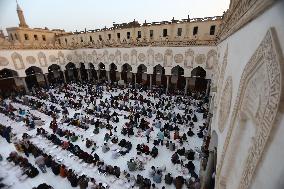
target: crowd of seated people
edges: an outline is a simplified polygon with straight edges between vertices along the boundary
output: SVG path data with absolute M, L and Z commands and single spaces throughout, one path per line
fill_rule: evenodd
M 191 94 L 187 97 L 166 96 L 162 95 L 162 91 L 144 91 L 141 89 L 128 88 L 121 93 L 115 87 L 107 85 L 97 86 L 96 90 L 92 90 L 92 85 L 74 84 L 67 84 L 62 87 L 55 87 L 50 90 L 45 89 L 39 90 L 34 93 L 32 98 L 24 96 L 13 101 L 16 103 L 21 103 L 33 108 L 53 118 L 49 126 L 53 133 L 48 132 L 44 129 L 37 128 L 37 134 L 47 139 L 57 146 L 70 152 L 86 163 L 93 164 L 98 167 L 100 173 L 120 177 L 120 167 L 108 165 L 96 154 L 97 144 L 91 137 L 85 139 L 69 129 L 61 128 L 61 124 L 65 124 L 69 127 L 74 126 L 86 131 L 92 128 L 93 134 L 98 135 L 103 130 L 105 134 L 103 139 L 102 152 L 107 153 L 111 152 L 114 159 L 117 159 L 133 150 L 131 141 L 133 137 L 146 137 L 147 143 L 139 143 L 136 148 L 137 156 L 145 155 L 154 158 L 159 157 L 159 147 L 165 146 L 169 151 L 172 163 L 186 169 L 191 176 L 191 182 L 197 183 L 199 179 L 192 161 L 196 160 L 201 154 L 202 158 L 206 158 L 208 154 L 208 147 L 207 124 L 198 125 L 200 130 L 194 131 L 199 118 L 196 113 L 202 113 L 203 119 L 207 118 L 207 108 L 205 104 L 209 102 L 205 94 L 199 93 Z M 137 185 L 146 188 L 156 187 L 155 184 L 161 183 L 164 178 L 166 184 L 173 184 L 178 188 L 190 181 L 180 176 L 172 177 L 164 171 L 157 169 L 149 179 L 141 176 L 134 179 Z M 205 140 L 204 145 L 198 154 L 192 149 L 184 147 L 184 144 L 191 141 L 196 136 Z M 127 163 L 129 171 L 144 170 L 145 162 L 138 158 L 132 158 Z M 78 145 L 72 144 L 80 139 L 85 141 L 85 147 L 91 150 L 91 153 L 84 150 Z M 22 150 L 27 156 L 32 153 L 29 149 L 30 143 L 26 142 L 21 146 Z M 42 161 L 44 156 L 37 156 L 36 163 L 41 171 L 45 171 Z M 10 142 L 10 132 L 6 129 L 2 131 L 0 126 L 0 134 Z M 71 174 L 71 170 L 69 178 L 74 184 L 87 178 L 80 178 Z M 67 107 L 76 110 L 84 110 L 79 114 L 75 113 L 73 117 L 69 117 L 69 111 Z M 5 112 L 10 114 L 16 110 L 11 106 L 6 104 Z M 126 121 L 121 129 L 117 127 L 122 115 Z M 53 166 L 52 171 L 59 174 L 61 166 Z M 111 97 L 102 100 L 103 92 L 109 92 Z M 111 150 L 111 144 L 117 145 L 117 149 Z M 129 140 L 124 139 L 117 135 L 119 132 Z M 176 112 L 176 107 L 185 113 Z M 45 103 L 43 101 L 49 101 L 57 105 Z M 29 124 L 36 118 L 31 116 Z M 58 119 L 62 113 L 60 124 L 58 123 Z M 150 142 L 154 145 L 151 149 L 149 146 Z M 149 119 L 154 119 L 151 125 Z M 139 93 L 144 92 L 147 97 Z M 25 114 L 20 109 L 20 114 Z M 110 92 L 116 92 L 115 96 Z M 117 112 L 128 112 L 122 114 Z
M 39 173 L 38 169 L 35 167 L 30 163 L 29 162 L 27 158 L 25 158 L 17 153 L 18 152 L 12 151 L 7 158 L 7 161 L 10 162 L 14 163 L 15 165 L 20 167 L 25 175 L 26 175 L 30 178 L 32 178 L 36 177 Z
M 24 154 L 30 154 L 35 157 L 35 163 L 43 173 L 47 172 L 46 168 L 50 168 L 54 175 L 59 176 L 63 178 L 67 178 L 73 188 L 78 186 L 82 189 L 87 189 L 87 187 L 91 185 L 95 189 L 102 189 L 106 188 L 100 183 L 96 184 L 95 180 L 89 178 L 85 175 L 78 176 L 73 169 L 68 169 L 65 165 L 58 162 L 52 156 L 45 153 L 38 147 L 28 140 L 30 137 L 27 138 L 23 137 L 23 140 L 19 141 L 16 149 L 20 152 L 25 149 L 28 151 Z M 17 152 L 12 152 L 6 160 L 16 162 L 21 166 L 25 167 L 25 173 L 30 177 L 34 177 L 39 173 L 36 168 L 26 163 L 27 159 L 19 156 Z M 113 167 L 109 166 L 107 168 L 107 173 L 112 174 L 119 178 L 120 175 L 120 170 L 117 166 Z M 49 187 L 44 184 L 37 187 L 40 188 Z M 92 184 L 88 182 L 92 180 Z

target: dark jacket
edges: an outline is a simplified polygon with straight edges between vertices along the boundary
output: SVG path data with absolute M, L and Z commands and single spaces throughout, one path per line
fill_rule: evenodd
M 165 183 L 169 185 L 171 185 L 173 181 L 173 177 L 169 174 L 165 175 Z

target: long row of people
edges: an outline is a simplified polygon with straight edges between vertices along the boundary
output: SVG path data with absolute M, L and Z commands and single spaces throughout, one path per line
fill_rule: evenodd
M 27 96 L 21 97 L 28 99 L 18 101 L 29 106 L 54 118 L 50 125 L 54 134 L 47 134 L 47 132 L 41 130 L 39 134 L 51 141 L 55 145 L 60 146 L 64 149 L 69 151 L 87 163 L 97 159 L 96 164 L 102 174 L 110 174 L 114 171 L 109 171 L 105 162 L 101 161 L 97 153 L 94 153 L 99 146 L 90 136 L 77 138 L 85 141 L 86 148 L 91 148 L 91 153 L 82 150 L 81 146 L 72 144 L 77 140 L 69 141 L 62 140 L 57 136 L 70 138 L 76 135 L 72 130 L 60 128 L 59 123 L 57 126 L 57 119 L 60 118 L 62 123 L 69 127 L 73 126 L 88 131 L 88 129 L 94 127 L 93 133 L 96 135 L 101 135 L 102 130 L 105 134 L 101 152 L 106 153 L 110 150 L 109 142 L 118 145 L 120 148 L 112 152 L 114 159 L 118 159 L 119 157 L 131 152 L 132 148 L 132 141 L 135 137 L 147 139 L 147 144 L 143 142 L 138 144 L 136 148 L 137 156 L 149 155 L 154 158 L 159 157 L 159 152 L 163 145 L 173 154 L 171 159 L 173 164 L 177 164 L 187 169 L 191 175 L 193 180 L 197 181 L 198 179 L 193 161 L 199 158 L 206 148 L 202 148 L 198 153 L 187 145 L 196 136 L 203 139 L 207 131 L 207 127 L 206 123 L 199 125 L 199 130 L 196 134 L 195 128 L 201 117 L 196 115 L 202 113 L 203 119 L 207 118 L 207 109 L 206 104 L 209 100 L 202 94 L 194 94 L 188 97 L 165 96 L 153 91 L 134 90 L 130 88 L 121 90 L 109 85 L 96 86 L 96 89 L 90 85 L 74 84 L 69 84 L 62 87 L 56 87 L 49 90 L 42 89 L 37 91 L 32 97 Z M 129 161 L 129 164 L 135 163 L 134 170 L 144 171 L 144 165 L 150 162 L 144 162 L 136 158 Z M 156 170 L 155 176 L 151 177 L 155 183 L 160 184 L 160 176 L 164 174 L 169 175 Z M 69 112 L 75 110 L 83 110 L 82 112 L 69 118 Z M 122 119 L 126 120 L 125 124 L 121 128 L 117 125 Z M 121 139 L 119 133 L 129 138 L 129 141 Z M 61 106 L 52 105 L 43 102 L 50 102 Z M 150 148 L 150 142 L 154 143 L 151 151 Z M 121 170 L 118 166 L 114 170 Z M 107 98 L 104 94 L 108 94 Z

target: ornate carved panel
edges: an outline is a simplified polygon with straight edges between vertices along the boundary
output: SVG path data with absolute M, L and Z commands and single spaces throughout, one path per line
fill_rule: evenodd
M 103 61 L 103 59 L 104 55 L 100 53 L 97 55 L 97 61 L 98 63 Z
M 56 62 L 56 57 L 54 55 L 50 55 L 49 57 L 49 61 L 52 62 Z
M 18 53 L 17 52 L 13 52 L 15 53 L 12 53 L 11 57 L 15 68 L 17 70 L 25 69 L 25 67 L 22 56 Z
M 139 53 L 138 58 L 138 59 L 140 62 L 144 62 L 146 59 L 146 55 L 143 53 Z
M 198 54 L 195 58 L 195 62 L 198 64 L 203 64 L 205 62 L 206 56 L 203 54 Z
M 88 63 L 92 63 L 93 61 L 93 55 L 92 54 L 88 54 L 87 57 L 87 61 Z
M 128 62 L 129 60 L 129 55 L 126 53 L 124 53 L 123 56 L 123 61 Z
M 108 50 L 104 50 L 103 54 L 103 58 L 102 58 L 104 62 L 104 63 L 108 63 Z
M 110 64 L 111 63 L 113 63 L 115 59 L 115 55 L 114 54 L 110 54 L 109 57 Z
M 121 51 L 117 50 L 116 49 L 115 56 L 115 62 L 116 64 L 121 65 L 122 61 L 121 60 Z
M 58 52 L 59 64 L 63 65 L 64 63 L 65 65 L 65 59 L 64 54 L 60 51 Z M 71 58 L 72 58 L 72 57 L 71 56 Z
M 220 176 L 226 153 L 227 152 L 233 131 L 236 124 L 237 118 L 241 111 L 245 111 L 249 116 L 253 116 L 253 121 L 257 129 L 253 141 L 250 145 L 245 161 L 238 189 L 247 189 L 250 185 L 256 169 L 261 158 L 271 131 L 275 124 L 275 120 L 278 115 L 281 95 L 283 95 L 282 89 L 283 75 L 281 68 L 283 61 L 283 57 L 281 57 L 281 51 L 275 31 L 270 29 L 265 36 L 261 43 L 247 64 L 241 77 L 239 88 L 237 96 L 232 113 L 232 117 L 229 126 L 228 134 L 227 134 L 217 170 L 217 183 L 220 183 Z
M 75 61 L 76 63 L 81 62 L 83 62 L 83 58 L 82 54 L 77 51 L 74 52 L 75 57 Z
M 147 65 L 150 66 L 154 66 L 154 50 L 152 49 L 148 49 L 147 52 L 147 57 L 148 57 L 147 61 Z
M 35 64 L 36 62 L 36 58 L 32 56 L 27 56 L 26 59 L 27 63 L 31 64 Z
M 97 64 L 98 61 L 96 60 L 98 59 L 96 50 L 93 50 L 92 53 L 94 63 Z
M 46 56 L 43 52 L 39 52 L 38 55 L 38 59 L 41 66 L 42 67 L 47 67 L 47 60 Z
M 181 54 L 176 54 L 174 57 L 175 62 L 178 63 L 178 64 L 183 62 L 183 55 Z
M 68 54 L 67 56 L 67 60 L 70 62 L 72 62 L 72 57 L 73 59 L 72 54 Z
M 229 76 L 226 81 L 224 88 L 222 91 L 221 101 L 220 103 L 219 112 L 218 123 L 218 127 L 220 132 L 223 132 L 224 128 L 228 118 L 230 111 L 231 106 L 232 92 L 232 78 L 233 77 Z
M 185 53 L 184 66 L 187 68 L 193 68 L 194 56 L 194 51 L 190 49 L 188 49 Z
M 219 72 L 214 72 L 219 74 L 217 75 L 215 75 L 214 80 L 216 80 L 212 82 L 216 83 L 215 82 L 217 83 L 217 97 L 215 99 L 215 107 L 218 103 L 219 104 L 221 93 L 221 89 L 223 85 L 224 75 L 225 77 L 225 72 L 227 65 L 228 49 L 228 45 L 227 45 L 224 55 L 222 65 L 220 65 L 221 67 L 221 72 L 218 71 L 220 70 L 215 70 Z
M 0 57 L 0 66 L 7 66 L 9 63 L 8 59 L 4 57 Z
M 163 55 L 161 53 L 157 53 L 156 55 L 155 53 L 155 61 L 158 62 L 163 62 Z
M 131 52 L 131 64 L 133 65 L 137 65 L 137 50 L 133 49 Z
M 220 27 L 219 33 L 217 34 L 221 41 L 225 39 L 240 29 L 246 24 L 252 20 L 259 15 L 262 11 L 267 10 L 268 7 L 276 1 L 277 0 L 264 0 L 258 1 L 260 0 L 240 0 L 236 1 L 232 1 L 232 5 L 231 3 L 230 8 L 223 16 L 223 21 Z
M 173 62 L 173 53 L 172 49 L 168 49 L 165 51 L 164 60 L 164 67 L 171 67 Z
M 87 54 L 84 50 L 82 54 L 82 59 L 84 60 L 81 60 L 85 63 L 87 63 Z
M 210 50 L 207 54 L 206 65 L 206 69 L 212 69 L 215 64 L 216 66 L 217 60 L 217 53 L 216 51 L 212 49 L 213 50 Z

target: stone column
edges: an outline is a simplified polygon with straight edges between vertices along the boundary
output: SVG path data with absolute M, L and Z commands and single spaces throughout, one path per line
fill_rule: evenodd
M 66 75 L 65 70 L 61 71 L 63 72 L 63 77 L 64 83 L 67 83 L 66 77 L 65 73 Z
M 152 89 L 152 74 L 149 74 L 150 86 L 149 85 L 151 91 Z
M 44 74 L 43 74 L 45 81 L 46 85 L 49 86 L 48 75 L 48 73 Z
M 188 78 L 187 77 L 185 78 L 186 82 L 185 87 L 184 96 L 186 96 L 188 87 Z
M 166 75 L 167 81 L 166 92 L 166 96 L 168 93 L 169 82 L 170 76 L 168 75 Z
M 25 90 L 27 94 L 30 92 L 27 86 L 26 82 L 25 77 L 22 77 L 21 79 Z
M 135 83 L 134 82 L 135 86 L 135 89 L 137 89 L 137 82 L 136 73 L 134 73 L 134 77 Z
M 100 79 L 100 71 L 98 70 L 96 70 L 97 74 L 98 82 Z
M 82 81 L 81 73 L 81 69 L 79 69 L 81 68 L 77 69 L 78 77 L 79 80 Z
M 111 83 L 110 75 L 110 71 L 106 71 L 107 73 L 108 82 Z
M 122 80 L 122 76 L 120 75 L 123 73 L 119 72 L 120 78 L 119 80 Z
M 91 69 L 88 70 L 89 72 L 88 71 L 90 80 L 93 80 L 93 76 L 94 78 L 93 73 Z
M 209 80 L 207 80 L 207 86 L 206 93 L 208 96 L 210 91 L 210 87 L 211 81 Z
M 213 184 L 212 175 L 215 169 L 216 169 L 214 164 L 214 153 L 215 152 L 211 151 L 210 150 L 209 155 L 207 162 L 206 168 L 207 169 L 203 170 L 202 171 L 201 188 L 204 189 L 208 188 Z
M 90 72 L 89 71 L 91 70 L 87 69 L 86 72 L 87 70 L 87 80 L 90 81 Z

